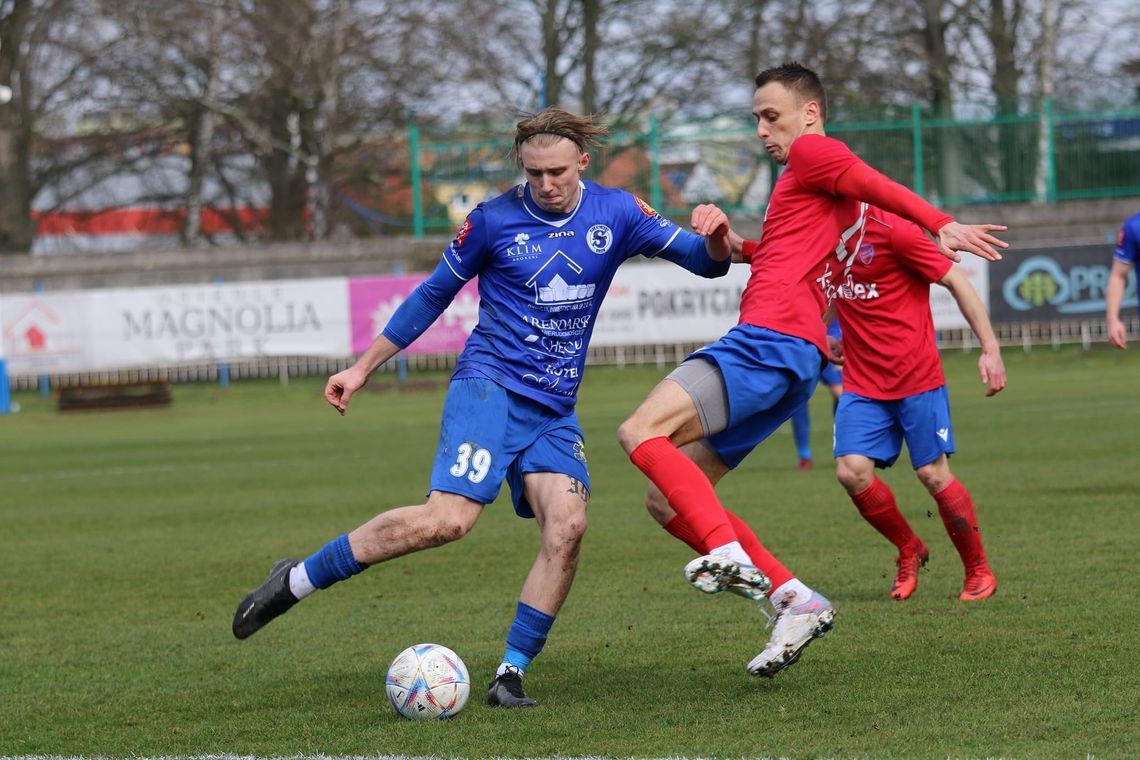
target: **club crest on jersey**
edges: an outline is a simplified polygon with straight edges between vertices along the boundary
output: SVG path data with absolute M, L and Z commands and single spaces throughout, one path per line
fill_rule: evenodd
M 466 219 L 456 235 L 454 242 L 454 248 L 461 248 L 472 229 L 472 224 L 469 217 Z
M 640 197 L 635 195 L 634 198 L 640 210 L 648 217 L 654 217 L 658 214 L 653 207 L 652 207 Z
M 586 237 L 588 246 L 591 251 L 597 254 L 605 254 L 610 248 L 613 241 L 613 234 L 611 229 L 607 226 L 603 224 L 598 224 L 589 228 Z
M 858 253 L 858 260 L 865 265 L 869 265 L 873 261 L 875 254 L 874 244 L 869 243 L 865 243 L 860 246 Z

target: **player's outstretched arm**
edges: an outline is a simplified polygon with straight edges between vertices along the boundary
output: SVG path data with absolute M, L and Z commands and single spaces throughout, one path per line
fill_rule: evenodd
M 1001 260 L 999 249 L 1008 248 L 1008 244 L 989 233 L 1006 230 L 1004 225 L 962 225 L 912 191 L 870 167 L 852 154 L 834 184 L 835 192 L 846 197 L 860 200 L 913 221 L 938 237 L 940 252 L 955 262 L 962 260 L 959 251 L 966 251 L 988 260 Z
M 1005 225 L 983 224 L 965 225 L 952 220 L 937 231 L 939 250 L 946 256 L 956 262 L 961 260 L 960 251 L 967 251 L 987 260 L 993 261 L 1000 260 L 1002 256 L 998 249 L 1007 249 L 1010 245 L 990 233 L 1008 230 Z
M 1132 267 L 1126 262 L 1114 259 L 1106 290 L 1106 318 L 1110 344 L 1117 349 L 1123 350 L 1127 349 L 1127 337 L 1125 327 L 1119 316 L 1125 290 L 1127 283 L 1128 274 Z
M 362 354 L 354 365 L 330 377 L 326 385 L 325 399 L 343 416 L 354 393 L 364 386 L 373 371 L 397 354 L 400 348 L 382 333 L 376 338 L 371 346 Z
M 982 353 L 978 365 L 981 380 L 987 387 L 986 396 L 993 396 L 1005 387 L 1007 379 L 1003 361 L 1001 357 L 1000 348 L 984 305 L 969 281 L 960 271 L 952 267 L 939 283 L 948 289 L 981 345 Z

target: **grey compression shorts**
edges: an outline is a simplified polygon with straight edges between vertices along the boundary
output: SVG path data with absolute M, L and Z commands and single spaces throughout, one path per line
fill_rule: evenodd
M 720 370 L 716 364 L 699 357 L 692 357 L 687 359 L 672 371 L 666 378 L 677 383 L 689 394 L 697 410 L 705 437 L 724 431 L 727 427 L 729 418 L 728 398 L 724 380 Z

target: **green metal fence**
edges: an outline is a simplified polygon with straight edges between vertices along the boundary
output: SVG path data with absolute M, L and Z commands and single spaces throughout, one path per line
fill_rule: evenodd
M 1140 109 L 1092 113 L 1060 113 L 1047 101 L 1041 112 L 970 120 L 934 119 L 918 106 L 890 111 L 877 121 L 838 116 L 828 126 L 828 133 L 844 141 L 868 163 L 935 202 L 948 206 L 978 203 L 1053 202 L 1068 200 L 1140 195 Z M 613 135 L 591 163 L 588 178 L 637 193 L 666 215 L 681 216 L 698 203 L 714 202 L 731 212 L 762 212 L 778 171 L 760 145 L 747 114 L 662 129 L 650 118 L 646 132 Z M 413 203 L 411 229 L 416 236 L 450 233 L 471 207 L 521 181 L 521 174 L 510 159 L 512 125 L 450 134 L 424 134 L 413 124 L 408 131 Z

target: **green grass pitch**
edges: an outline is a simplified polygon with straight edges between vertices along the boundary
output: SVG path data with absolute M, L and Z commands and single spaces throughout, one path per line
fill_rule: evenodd
M 229 619 L 238 600 L 283 556 L 304 556 L 384 508 L 420 501 L 433 454 L 445 376 L 435 375 L 435 388 L 400 391 L 381 375 L 341 419 L 321 398 L 322 379 L 177 388 L 169 409 L 61 415 L 35 392 L 16 395 L 24 411 L 0 419 L 0 756 L 400 755 L 475 758 L 573 756 L 637 757 L 1098 758 L 1134 756 L 1140 746 L 1137 568 L 1140 494 L 1140 351 L 1008 350 L 1009 388 L 984 400 L 971 354 L 946 354 L 958 451 L 951 466 L 974 495 L 1000 592 L 985 603 L 960 604 L 961 567 L 933 506 L 905 461 L 883 475 L 933 554 L 914 598 L 901 604 L 888 599 L 894 552 L 859 517 L 830 472 L 830 406 L 823 390 L 812 401 L 816 470 L 797 472 L 790 433 L 783 428 L 722 484 L 721 496 L 797 574 L 836 603 L 836 628 L 775 680 L 756 680 L 743 667 L 767 639 L 761 616 L 739 597 L 699 595 L 680 576 L 690 551 L 657 528 L 641 506 L 645 482 L 616 446 L 615 428 L 665 372 L 656 368 L 590 367 L 579 404 L 595 492 L 576 585 L 526 683 L 541 705 L 532 711 L 496 711 L 481 703 L 539 535 L 500 498 L 462 542 L 392 561 L 313 597 L 245 643 L 232 639 Z M 474 682 L 468 707 L 450 723 L 413 723 L 397 718 L 386 703 L 382 679 L 388 663 L 404 646 L 423 641 L 446 643 L 466 660 Z

